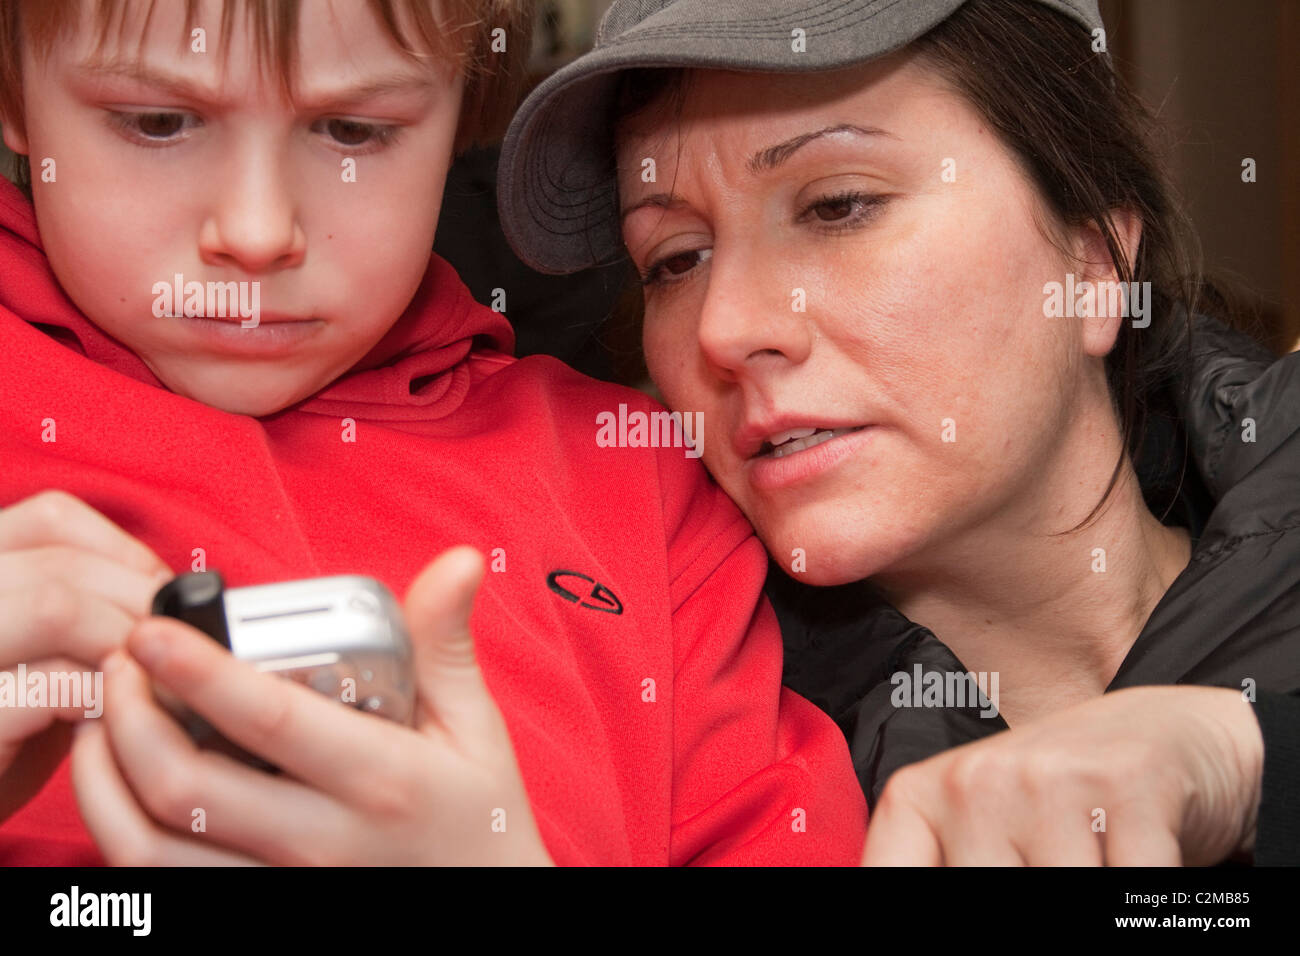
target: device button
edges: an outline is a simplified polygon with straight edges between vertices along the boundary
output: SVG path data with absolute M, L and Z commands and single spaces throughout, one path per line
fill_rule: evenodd
M 351 596 L 348 602 L 348 606 L 351 610 L 374 617 L 381 616 L 382 610 L 378 597 L 366 591 L 358 591 Z

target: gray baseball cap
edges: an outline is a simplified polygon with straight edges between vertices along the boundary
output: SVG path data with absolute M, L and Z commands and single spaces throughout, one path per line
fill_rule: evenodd
M 812 72 L 851 67 L 902 48 L 953 14 L 967 0 L 615 0 L 599 25 L 593 49 L 549 76 L 528 96 L 512 120 L 501 150 L 497 184 L 499 213 L 506 236 L 521 259 L 541 272 L 560 274 L 611 263 L 622 257 L 613 137 L 615 99 L 621 70 L 671 67 L 766 72 Z M 1070 17 L 1091 31 L 1103 27 L 1096 0 L 1036 0 Z

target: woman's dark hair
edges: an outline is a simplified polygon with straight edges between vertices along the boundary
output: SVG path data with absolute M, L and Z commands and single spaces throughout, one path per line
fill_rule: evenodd
M 1203 308 L 1232 323 L 1239 305 L 1204 281 L 1199 244 L 1156 147 L 1157 121 L 1074 20 L 1031 0 L 969 0 L 950 17 L 908 46 L 968 99 L 1017 157 L 1058 222 L 1071 227 L 1095 222 L 1104 237 L 1120 281 L 1151 282 L 1151 325 L 1139 329 L 1124 321 L 1106 362 L 1107 376 L 1126 452 L 1137 459 L 1148 414 L 1160 393 L 1186 380 L 1180 373 L 1190 360 L 1190 316 Z M 650 109 L 677 109 L 684 99 L 687 75 L 681 70 L 643 69 L 624 74 L 617 113 L 624 120 Z M 1128 262 L 1110 216 L 1119 208 L 1134 212 L 1143 225 L 1135 259 Z M 1125 457 L 1121 454 L 1102 500 L 1075 530 L 1085 527 L 1100 513 L 1121 476 Z

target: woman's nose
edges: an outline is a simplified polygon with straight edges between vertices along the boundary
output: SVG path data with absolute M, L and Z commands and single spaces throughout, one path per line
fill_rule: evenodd
M 727 261 L 715 249 L 698 326 L 698 340 L 705 358 L 724 379 L 731 380 L 787 364 L 799 364 L 806 360 L 811 348 L 813 334 L 807 311 L 807 290 L 789 283 L 787 270 L 750 258 Z
M 213 207 L 202 225 L 199 240 L 201 258 L 207 264 L 236 266 L 250 274 L 297 266 L 305 256 L 305 233 L 300 224 L 296 199 L 287 176 L 274 156 L 252 152 L 236 160 L 214 201 Z

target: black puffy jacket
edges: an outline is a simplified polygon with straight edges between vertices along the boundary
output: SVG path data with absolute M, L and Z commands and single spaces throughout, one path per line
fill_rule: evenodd
M 1257 834 L 1256 862 L 1300 862 L 1300 697 L 1300 690 L 1300 352 L 1278 359 L 1248 337 L 1199 315 L 1192 326 L 1190 378 L 1182 389 L 1165 393 L 1167 414 L 1153 413 L 1136 467 L 1148 505 L 1168 523 L 1189 528 L 1193 541 L 1192 559 L 1155 608 L 1107 689 L 1180 683 L 1254 689 L 1265 738 L 1264 795 Z M 1001 715 L 982 716 L 977 702 L 965 707 L 894 707 L 891 674 L 916 672 L 962 673 L 967 669 L 937 636 L 882 601 L 866 582 L 826 589 L 800 585 L 773 565 L 767 587 L 785 634 L 785 684 L 827 711 L 845 732 L 868 803 L 874 805 L 891 773 L 905 765 L 1008 728 Z M 1245 441 L 1247 418 L 1254 420 L 1254 441 Z

